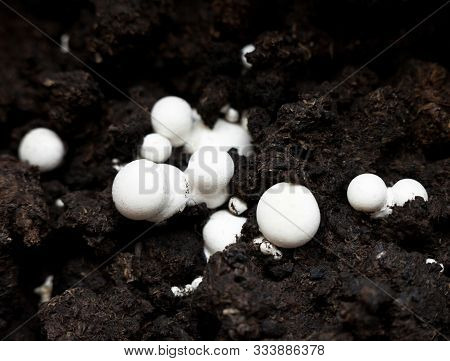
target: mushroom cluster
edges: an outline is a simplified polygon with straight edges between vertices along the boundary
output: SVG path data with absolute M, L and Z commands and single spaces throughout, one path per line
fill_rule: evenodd
M 276 246 L 283 248 L 295 248 L 304 245 L 314 237 L 320 225 L 320 210 L 315 198 L 309 189 L 303 186 L 284 182 L 274 185 L 264 192 L 258 203 L 256 213 L 257 222 L 263 237 L 256 238 L 254 242 L 263 254 L 272 256 L 276 260 L 281 259 L 282 253 Z M 205 244 L 204 252 L 207 258 L 216 252 L 223 251 L 227 245 L 237 242 L 247 218 L 237 216 L 247 210 L 247 204 L 238 198 L 232 197 L 229 202 L 229 210 L 220 210 L 212 215 L 203 228 L 203 236 Z
M 218 208 L 229 199 L 228 185 L 234 173 L 234 163 L 227 151 L 233 147 L 242 155 L 249 155 L 252 151 L 250 136 L 242 121 L 238 123 L 239 113 L 228 105 L 221 109 L 225 119 L 218 119 L 213 128 L 206 127 L 198 113 L 184 100 L 173 95 L 157 100 L 151 112 L 151 120 L 155 133 L 145 136 L 140 152 L 141 158 L 121 167 L 114 181 L 112 191 L 114 203 L 121 214 L 130 219 L 161 222 L 182 211 L 187 206 L 204 203 L 211 209 Z M 303 246 L 314 237 L 320 225 L 321 217 L 318 203 L 309 189 L 301 185 L 282 182 L 274 185 L 265 191 L 257 204 L 256 219 L 263 238 L 261 251 L 266 254 L 278 254 L 276 247 L 293 248 Z M 401 206 L 417 196 L 427 201 L 428 197 L 426 190 L 419 182 L 405 178 L 389 188 L 381 178 L 373 174 L 361 174 L 350 182 L 347 192 L 348 202 L 356 210 L 369 213 L 374 217 L 383 217 L 390 214 L 394 205 Z M 203 228 L 206 257 L 223 250 L 228 244 L 235 243 L 247 218 L 239 216 L 247 210 L 247 203 L 233 196 L 229 201 L 228 209 L 213 213 Z M 172 147 L 184 147 L 184 151 L 191 154 L 187 168 L 183 171 L 173 166 L 163 163 L 171 157 Z
M 349 203 L 355 210 L 371 214 L 372 217 L 377 218 L 386 217 L 392 213 L 392 207 L 397 206 L 402 207 L 405 203 L 418 197 L 422 198 L 424 201 L 428 201 L 428 195 L 426 189 L 418 181 L 411 179 L 403 179 L 394 184 L 392 187 L 387 187 L 384 181 L 378 176 L 374 174 L 367 173 L 356 176 L 350 183 L 347 190 L 347 198 Z
M 228 184 L 234 173 L 234 163 L 227 151 L 232 148 L 236 148 L 240 154 L 248 155 L 251 151 L 251 138 L 248 132 L 241 124 L 236 124 L 240 114 L 228 105 L 223 109 L 226 120 L 219 119 L 211 130 L 206 126 L 199 115 L 184 99 L 174 96 L 166 96 L 156 102 L 151 111 L 151 123 L 155 132 L 144 137 L 139 154 L 141 158 L 124 166 L 116 167 L 118 171 L 113 183 L 112 192 L 113 200 L 118 211 L 124 216 L 133 220 L 145 220 L 153 222 L 161 222 L 180 212 L 187 206 L 204 203 L 211 209 L 219 207 L 229 199 Z M 171 156 L 173 147 L 182 147 L 191 155 L 187 168 L 183 171 L 171 165 L 164 164 Z

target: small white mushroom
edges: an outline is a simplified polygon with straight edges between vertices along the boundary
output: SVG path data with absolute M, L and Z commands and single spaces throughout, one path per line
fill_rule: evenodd
M 113 200 L 118 211 L 127 218 L 134 220 L 145 220 L 158 215 L 164 206 L 166 199 L 166 194 L 162 184 L 164 184 L 161 170 L 156 163 L 143 159 L 132 162 L 123 167 L 115 177 L 112 188 L 112 194 Z
M 65 204 L 64 203 L 61 198 L 59 198 L 55 200 L 55 206 L 59 208 L 63 208 Z
M 185 172 L 193 188 L 194 188 L 204 193 L 212 193 L 227 186 L 234 173 L 234 163 L 232 158 L 226 151 L 222 151 L 214 147 L 202 147 L 192 155 L 189 161 L 188 166 Z
M 152 133 L 145 136 L 141 147 L 140 152 L 141 157 L 156 163 L 162 163 L 166 161 L 170 156 L 172 152 L 172 145 L 169 140 L 165 137 L 161 135 L 156 133 Z
M 167 96 L 158 100 L 154 105 L 151 111 L 151 120 L 154 131 L 170 140 L 173 146 L 177 147 L 183 145 L 186 141 L 192 128 L 193 122 L 192 115 L 193 111 L 189 104 L 184 99 L 174 96 Z
M 204 241 L 205 251 L 205 255 L 207 258 L 211 255 L 217 252 L 223 251 L 228 245 L 236 242 L 238 237 L 240 237 L 243 226 L 247 219 L 248 218 L 234 216 L 226 210 L 221 210 L 212 214 L 203 229 L 202 233 Z
M 421 197 L 424 201 L 428 201 L 428 195 L 426 189 L 418 181 L 411 179 L 403 179 L 394 184 L 392 188 L 393 196 L 393 200 L 396 206 L 403 206 L 407 201 L 413 200 L 417 197 Z
M 69 44 L 70 36 L 67 34 L 62 34 L 60 38 L 60 48 L 62 53 L 69 53 L 70 51 Z
M 38 167 L 41 172 L 45 172 L 53 170 L 61 164 L 65 153 L 64 144 L 58 135 L 52 130 L 45 128 L 35 128 L 27 133 L 22 139 L 19 146 L 19 151 L 18 151 L 20 160 L 29 163 L 30 165 Z
M 157 164 L 144 159 L 139 159 L 128 164 L 119 171 L 114 180 L 112 188 L 112 195 L 115 206 L 120 213 L 127 218 L 134 220 L 147 220 L 153 222 L 160 222 L 183 210 L 187 203 L 189 192 L 189 183 L 184 173 L 177 168 L 166 164 Z

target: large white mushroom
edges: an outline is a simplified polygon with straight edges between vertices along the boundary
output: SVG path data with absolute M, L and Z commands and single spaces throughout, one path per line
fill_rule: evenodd
M 295 248 L 303 245 L 310 241 L 316 233 L 319 227 L 321 218 L 319 207 L 315 198 L 309 189 L 303 186 L 284 182 L 276 184 L 268 189 L 262 196 L 258 202 L 256 214 L 257 222 L 261 232 L 267 240 L 277 246 L 284 248 Z

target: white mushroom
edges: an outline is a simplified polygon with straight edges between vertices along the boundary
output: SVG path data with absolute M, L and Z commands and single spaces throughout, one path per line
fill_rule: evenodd
M 402 206 L 408 201 L 413 200 L 417 197 L 421 197 L 424 201 L 428 201 L 428 195 L 426 189 L 418 181 L 411 179 L 403 179 L 394 184 L 392 188 L 393 194 L 393 200 L 396 206 Z
M 189 192 L 189 185 L 185 174 L 177 168 L 166 164 L 157 164 L 144 159 L 139 159 L 128 164 L 119 171 L 114 180 L 112 188 L 112 195 L 115 206 L 120 213 L 127 218 L 134 220 L 146 220 L 154 222 L 160 222 L 183 210 L 187 203 Z
M 304 186 L 287 183 L 278 183 L 270 188 L 263 194 L 258 203 L 256 212 L 257 222 L 262 233 L 266 239 L 275 245 L 284 248 L 295 248 L 304 245 L 312 239 L 318 230 L 320 223 L 320 211 L 316 200 L 312 193 Z
M 156 163 L 162 163 L 166 161 L 170 156 L 172 152 L 172 146 L 168 138 L 156 133 L 152 133 L 145 136 L 141 147 L 140 152 L 141 157 Z
M 362 174 L 354 178 L 350 183 L 347 190 L 347 197 L 350 204 L 355 210 L 370 213 L 379 211 L 385 206 L 387 199 L 387 186 L 381 178 L 373 174 L 367 173 L 366 174 Z
M 61 164 L 65 153 L 64 144 L 58 135 L 52 130 L 45 128 L 35 128 L 27 133 L 22 139 L 19 146 L 19 156 L 20 160 L 28 163 L 33 166 L 37 166 L 41 172 L 45 172 L 53 170 Z
M 159 134 L 169 139 L 173 146 L 177 147 L 185 144 L 187 138 L 192 128 L 193 123 L 192 114 L 192 109 L 189 104 L 184 99 L 174 96 L 167 96 L 158 100 L 154 105 L 151 111 L 151 120 L 154 131 Z
M 247 219 L 244 217 L 238 217 L 233 215 L 226 210 L 221 210 L 212 214 L 211 216 L 205 225 L 202 232 L 204 241 L 205 253 L 208 259 L 209 256 L 217 252 L 223 251 L 229 244 L 235 243 L 238 237 L 240 237 L 242 228 Z

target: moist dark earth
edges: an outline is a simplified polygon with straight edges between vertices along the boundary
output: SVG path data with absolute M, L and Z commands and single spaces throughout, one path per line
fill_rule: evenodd
M 10 340 L 442 340 L 450 337 L 449 302 L 450 282 L 449 209 L 450 175 L 450 100 L 449 49 L 450 6 L 444 7 L 409 34 L 396 40 L 446 2 L 405 0 L 281 1 L 236 0 L 222 1 L 121 0 L 59 1 L 5 1 L 31 23 L 0 3 L 0 336 Z M 144 136 L 152 131 L 148 112 L 157 99 L 168 94 L 182 96 L 198 110 L 207 124 L 213 125 L 225 103 L 248 113 L 248 127 L 255 143 L 256 154 L 246 159 L 231 151 L 236 167 L 230 191 L 248 202 L 247 220 L 240 240 L 206 262 L 203 254 L 202 227 L 212 211 L 200 204 L 149 230 L 151 223 L 126 220 L 115 210 L 111 197 L 111 185 L 116 173 L 111 160 L 132 161 Z M 321 210 L 322 222 L 315 239 L 299 249 L 283 250 L 283 258 L 277 261 L 261 253 L 251 240 L 259 235 L 255 215 L 258 199 L 267 188 L 283 180 L 305 185 L 314 193 Z M 418 179 L 428 191 L 429 202 L 417 198 L 384 219 L 374 219 L 349 207 L 345 189 L 354 176 L 367 172 L 379 174 L 389 186 L 403 178 Z M 57 131 L 68 149 L 62 167 L 44 175 L 17 159 L 18 142 L 27 131 L 41 125 Z M 50 275 L 54 276 L 53 299 L 41 305 L 33 290 Z M 202 274 L 204 280 L 194 293 L 184 298 L 173 297 L 171 286 L 183 286 Z M 253 67 L 243 72 L 239 49 L 252 42 L 257 49 L 246 57 Z M 69 46 L 76 58 L 61 51 L 57 44 L 64 33 L 70 36 Z M 187 156 L 177 149 L 169 161 L 181 167 L 186 164 Z M 362 66 L 392 43 L 394 44 L 366 66 Z M 54 205 L 59 197 L 65 203 L 62 209 Z M 442 266 L 425 262 L 434 258 Z

